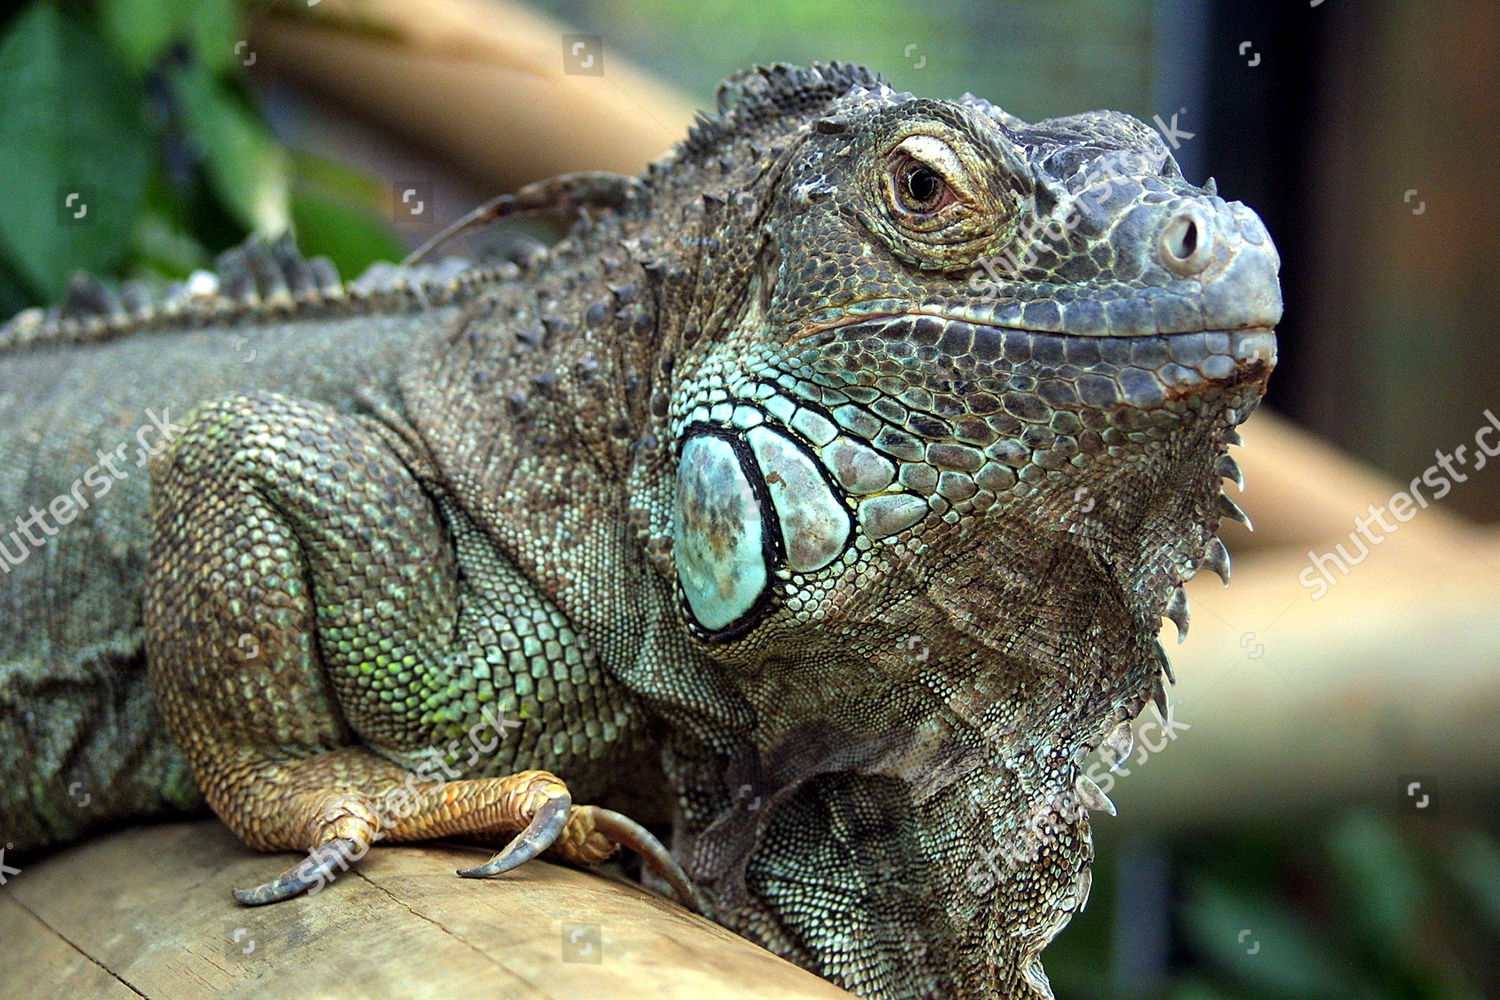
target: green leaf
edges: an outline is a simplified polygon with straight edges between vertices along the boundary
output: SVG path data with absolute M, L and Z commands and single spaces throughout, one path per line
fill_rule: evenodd
M 1413 853 L 1397 834 L 1390 823 L 1363 813 L 1356 813 L 1339 822 L 1328 839 L 1329 856 L 1340 886 L 1348 898 L 1347 912 L 1350 916 L 1350 928 L 1362 934 L 1363 942 L 1372 952 L 1384 955 L 1414 940 L 1423 892 L 1423 878 Z
M 1227 991 L 1224 987 L 1193 978 L 1178 981 L 1173 983 L 1168 994 L 1169 1000 L 1248 1000 L 1246 994 Z
M 346 280 L 355 278 L 371 264 L 380 261 L 399 261 L 405 254 L 405 249 L 388 225 L 372 213 L 337 197 L 300 186 L 293 190 L 292 211 L 299 247 L 306 256 L 323 255 L 329 257 Z
M 38 2 L 12 22 L 0 46 L 0 188 L 6 195 L 0 206 L 0 242 L 23 279 L 45 298 L 59 298 L 72 270 L 110 273 L 125 256 L 145 182 L 149 152 L 148 131 L 141 103 L 141 90 L 96 32 L 49 4 Z
M 1441 855 L 1452 877 L 1464 888 L 1472 903 L 1472 910 L 1488 928 L 1491 935 L 1500 936 L 1500 849 L 1490 837 L 1475 831 L 1467 831 L 1457 838 L 1451 850 Z
M 1358 971 L 1315 938 L 1280 904 L 1270 899 L 1237 892 L 1207 879 L 1199 879 L 1190 887 L 1180 926 L 1199 951 L 1261 997 L 1293 997 L 1303 1000 L 1346 998 L 1362 995 Z
M 337 161 L 296 149 L 289 151 L 296 185 L 304 190 L 310 186 L 321 191 L 367 207 L 372 212 L 379 212 L 387 199 L 387 188 L 374 178 Z
M 99 20 L 106 35 L 133 69 L 142 73 L 152 68 L 179 34 L 186 15 L 194 5 L 171 0 L 106 0 L 98 5 Z
M 196 0 L 188 4 L 180 0 L 106 0 L 98 4 L 99 20 L 105 34 L 133 69 L 142 74 L 156 67 L 171 45 L 179 40 L 191 42 L 196 58 L 214 75 L 238 71 L 240 67 L 253 64 L 255 57 L 243 32 L 234 0 Z
M 182 104 L 190 131 L 203 148 L 210 185 L 243 226 L 267 236 L 277 236 L 290 225 L 288 163 L 285 153 L 258 119 L 249 114 L 226 87 L 213 79 L 199 63 L 172 71 L 171 83 Z
M 257 56 L 250 46 L 235 0 L 197 0 L 189 5 L 186 27 L 199 61 L 213 74 L 240 73 L 243 67 L 253 64 Z
M 4 257 L 0 255 L 0 316 L 8 319 L 27 307 L 38 304 L 8 265 Z
M 161 277 L 182 278 L 195 269 L 209 267 L 211 263 L 208 252 L 192 234 L 178 227 L 170 217 L 149 207 L 144 210 L 137 228 L 133 245 L 132 266 Z

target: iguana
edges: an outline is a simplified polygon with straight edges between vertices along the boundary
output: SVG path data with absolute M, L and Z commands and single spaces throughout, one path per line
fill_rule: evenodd
M 1110 806 L 1081 768 L 1092 748 L 1128 753 L 1131 719 L 1164 694 L 1161 616 L 1188 626 L 1181 583 L 1206 565 L 1228 579 L 1220 517 L 1244 517 L 1219 484 L 1239 473 L 1226 448 L 1265 390 L 1281 308 L 1276 251 L 1254 212 L 1186 181 L 1159 134 L 1128 115 L 1100 111 L 1028 124 L 982 99 L 922 100 L 851 64 L 750 69 L 720 87 L 717 112 L 638 178 L 574 174 L 522 190 L 482 216 L 551 209 L 572 220 L 565 238 L 507 261 L 452 272 L 416 264 L 352 288 L 284 243 L 253 243 L 223 258 L 216 292 L 161 305 L 86 282 L 61 313 L 25 312 L 0 333 L 0 496 L 8 523 L 0 524 L 0 832 L 21 850 L 73 839 L 101 823 L 207 804 L 252 848 L 314 855 L 240 900 L 260 903 L 300 893 L 371 843 L 463 834 L 518 835 L 480 874 L 495 874 L 543 850 L 588 863 L 627 843 L 688 900 L 688 881 L 722 924 L 866 997 L 1049 997 L 1039 953 L 1089 895 L 1089 809 Z M 670 827 L 670 857 L 647 829 Z

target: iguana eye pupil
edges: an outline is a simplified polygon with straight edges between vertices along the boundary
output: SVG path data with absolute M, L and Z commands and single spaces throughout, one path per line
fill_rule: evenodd
M 923 206 L 937 199 L 942 190 L 943 182 L 940 176 L 934 171 L 926 166 L 919 165 L 906 174 L 905 184 L 906 190 L 913 202 Z

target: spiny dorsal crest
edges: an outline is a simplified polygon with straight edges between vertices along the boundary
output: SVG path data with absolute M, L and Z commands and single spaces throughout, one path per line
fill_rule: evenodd
M 464 299 L 495 280 L 515 277 L 520 272 L 512 262 L 482 267 L 457 257 L 408 266 L 377 263 L 352 282 L 344 283 L 332 263 L 324 258 L 304 258 L 289 233 L 269 241 L 255 235 L 216 257 L 214 271 L 197 272 L 189 282 L 171 285 L 162 298 L 154 298 L 141 282 L 125 281 L 116 288 L 82 271 L 72 277 L 64 300 L 56 307 L 27 309 L 0 324 L 0 354 L 56 344 L 96 342 L 142 331 L 201 328 L 245 322 L 278 322 L 311 317 L 426 308 Z
M 791 116 L 803 116 L 836 100 L 857 87 L 874 89 L 886 86 L 882 78 L 864 66 L 850 63 L 831 62 L 803 67 L 780 63 L 752 68 L 735 74 L 720 84 L 717 94 L 717 114 L 712 117 L 701 116 L 678 148 L 678 155 L 685 160 L 702 157 L 725 143 L 758 131 L 768 123 Z

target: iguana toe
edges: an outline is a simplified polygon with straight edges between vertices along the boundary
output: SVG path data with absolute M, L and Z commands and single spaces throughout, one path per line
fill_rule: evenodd
M 639 855 L 652 870 L 671 887 L 674 895 L 681 904 L 694 912 L 705 913 L 706 908 L 685 872 L 670 854 L 666 847 L 648 830 L 632 819 L 612 810 L 591 806 L 584 806 L 575 810 L 575 815 L 585 813 L 592 816 L 595 831 L 601 834 L 614 844 L 627 847 Z
M 367 848 L 354 838 L 338 837 L 325 842 L 311 852 L 307 858 L 275 879 L 248 890 L 233 890 L 233 898 L 245 906 L 260 906 L 292 898 L 331 880 L 335 866 L 346 869 L 350 861 L 362 857 Z
M 505 778 L 506 801 L 497 804 L 502 813 L 515 818 L 530 814 L 526 827 L 486 864 L 458 872 L 462 877 L 485 878 L 509 872 L 549 849 L 568 861 L 583 865 L 594 865 L 608 858 L 621 846 L 631 849 L 671 888 L 678 901 L 695 912 L 703 912 L 703 905 L 687 876 L 659 839 L 639 823 L 616 811 L 590 805 L 572 806 L 571 795 L 562 781 L 542 771 Z M 527 783 L 517 788 L 517 782 L 523 780 Z
M 457 871 L 460 876 L 471 878 L 483 878 L 502 874 L 518 867 L 554 845 L 568 823 L 571 811 L 571 796 L 558 781 L 559 789 L 547 797 L 534 811 L 531 819 L 523 831 L 488 862 L 478 867 Z

